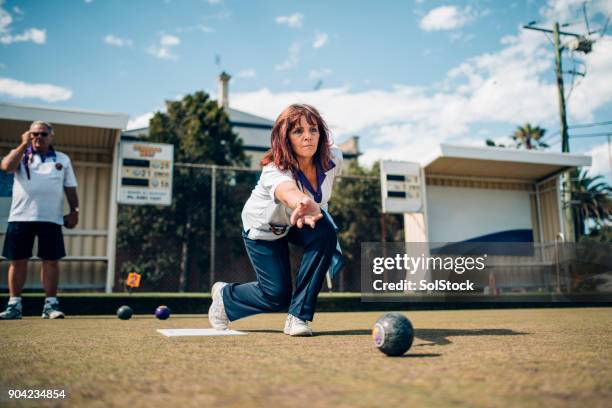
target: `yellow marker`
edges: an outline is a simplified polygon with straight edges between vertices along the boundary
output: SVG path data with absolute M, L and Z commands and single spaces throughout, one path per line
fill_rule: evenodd
M 141 279 L 141 275 L 135 272 L 130 272 L 132 273 L 129 273 L 126 281 L 126 285 L 133 288 L 141 286 L 140 285 Z

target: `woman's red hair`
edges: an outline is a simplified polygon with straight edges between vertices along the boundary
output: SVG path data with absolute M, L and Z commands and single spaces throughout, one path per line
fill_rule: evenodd
M 271 133 L 271 148 L 265 154 L 260 163 L 263 166 L 273 163 L 282 171 L 289 170 L 295 174 L 299 169 L 299 165 L 296 157 L 293 151 L 289 137 L 291 131 L 299 124 L 303 116 L 310 125 L 317 125 L 319 132 L 319 139 L 316 153 L 313 158 L 315 165 L 325 171 L 329 170 L 331 166 L 330 133 L 327 125 L 319 113 L 314 107 L 304 104 L 292 104 L 283 111 L 276 120 Z

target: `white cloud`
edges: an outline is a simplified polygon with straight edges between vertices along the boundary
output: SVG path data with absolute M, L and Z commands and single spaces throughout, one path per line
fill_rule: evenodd
M 316 33 L 315 34 L 315 38 L 312 44 L 313 48 L 317 49 L 322 47 L 327 44 L 328 40 L 328 36 L 329 37 L 327 33 L 322 33 L 318 32 Z
M 289 92 L 272 92 L 266 88 L 253 92 L 232 94 L 232 103 L 236 108 L 273 119 L 285 106 L 295 102 L 310 103 L 319 108 L 339 141 L 355 133 L 362 136 L 363 161 L 367 164 L 384 157 L 405 160 L 419 160 L 437 144 L 448 140 L 483 146 L 485 137 L 474 130 L 482 127 L 497 128 L 506 126 L 510 129 L 519 124 L 528 122 L 555 130 L 558 126 L 557 93 L 550 50 L 546 37 L 535 32 L 521 29 L 517 35 L 504 38 L 498 51 L 479 55 L 469 59 L 448 71 L 445 79 L 442 83 L 427 87 L 398 85 L 389 90 L 354 91 L 349 87 L 320 89 L 315 91 Z M 612 36 L 599 40 L 585 60 L 588 72 L 582 83 L 574 91 L 568 105 L 568 119 L 570 123 L 592 121 L 594 112 L 612 102 L 612 81 L 608 81 L 612 68 Z M 487 136 L 495 139 L 507 136 L 494 133 Z
M 303 19 L 303 15 L 300 13 L 294 13 L 294 14 L 287 16 L 278 16 L 275 20 L 277 24 L 286 25 L 291 28 L 300 28 L 302 25 Z
M 289 49 L 289 54 L 287 58 L 281 63 L 275 66 L 275 70 L 281 71 L 286 70 L 293 68 L 298 64 L 299 60 L 299 55 L 301 47 L 299 43 L 293 43 Z
M 612 101 L 612 81 L 610 81 L 610 73 L 612 73 L 612 37 L 606 36 L 597 41 L 593 46 L 593 51 L 584 57 L 584 61 L 587 70 L 587 74 L 579 85 L 573 91 L 567 103 L 568 110 L 575 119 L 581 121 L 593 121 L 593 113 L 596 108 Z
M 558 106 L 552 54 L 546 36 L 533 31 L 517 29 L 517 34 L 503 37 L 498 50 L 477 55 L 450 69 L 441 83 L 425 86 L 397 85 L 390 89 L 374 89 L 358 91 L 347 86 L 307 91 L 283 91 L 273 92 L 267 89 L 232 94 L 232 107 L 273 119 L 289 104 L 299 102 L 310 103 L 319 108 L 332 130 L 335 138 L 339 142 L 354 134 L 361 135 L 362 163 L 369 164 L 381 158 L 420 161 L 441 142 L 450 141 L 483 147 L 487 137 L 500 141 L 508 141 L 505 129 L 509 132 L 518 125 L 527 122 L 547 128 L 552 132 L 558 128 Z M 569 123 L 591 122 L 595 112 L 612 104 L 612 82 L 609 78 L 612 67 L 612 36 L 605 36 L 595 44 L 591 53 L 585 56 L 587 75 L 573 92 L 567 106 Z M 593 171 L 600 174 L 609 172 L 607 165 L 607 150 L 599 146 L 590 151 L 594 157 Z M 293 67 L 298 64 L 299 46 L 296 42 L 289 53 L 294 56 Z M 290 84 L 291 78 L 286 77 L 281 80 L 282 85 Z M 573 150 L 580 151 L 579 146 L 572 145 Z
M 182 27 L 177 28 L 176 30 L 178 33 L 200 31 L 206 33 L 214 33 L 215 29 L 203 24 L 197 24 L 197 25 Z
M 10 78 L 0 77 L 0 94 L 15 98 L 21 99 L 25 98 L 40 99 L 49 102 L 55 102 L 69 100 L 72 96 L 72 91 L 69 89 L 54 85 L 41 83 L 28 83 Z
M 32 42 L 36 44 L 44 44 L 46 41 L 46 30 L 34 28 L 30 28 L 25 31 L 21 34 L 16 35 L 12 35 L 8 34 L 0 35 L 0 43 L 5 44 L 9 44 L 21 42 Z
M 134 42 L 130 39 L 125 38 L 121 38 L 111 34 L 104 36 L 103 40 L 106 44 L 118 47 L 132 47 Z
M 178 56 L 172 52 L 173 47 L 178 46 L 181 42 L 179 37 L 169 34 L 162 34 L 159 41 L 159 44 L 152 45 L 147 48 L 147 52 L 155 57 L 155 58 L 169 60 L 177 60 Z
M 586 153 L 592 156 L 592 165 L 590 168 L 589 173 L 603 175 L 607 179 L 607 183 L 612 184 L 612 170 L 610 161 L 610 157 L 612 153 L 610 150 L 610 146 L 606 143 L 601 144 L 596 146 Z
M 146 127 L 148 127 L 150 119 L 154 116 L 154 112 L 149 112 L 129 119 L 126 128 L 127 130 L 134 129 L 138 129 Z
M 160 59 L 169 60 L 177 60 L 178 56 L 172 53 L 170 49 L 168 48 L 163 47 L 159 47 L 155 45 L 150 46 L 146 49 L 148 53 L 156 58 Z
M 46 30 L 37 28 L 29 28 L 20 34 L 12 34 L 12 29 L 11 25 L 13 21 L 11 14 L 2 7 L 4 2 L 0 0 L 0 43 L 7 45 L 14 43 L 25 42 L 32 42 L 36 44 L 44 44 L 46 41 Z M 18 11 L 20 10 L 17 6 Z
M 163 46 L 174 46 L 180 44 L 180 38 L 169 34 L 165 34 L 161 36 L 160 43 Z
M 430 10 L 421 20 L 419 24 L 420 28 L 426 31 L 450 30 L 460 28 L 468 24 L 468 23 L 474 19 L 471 7 L 467 6 L 463 10 L 455 6 L 442 6 Z
M 238 73 L 236 76 L 239 78 L 252 78 L 256 76 L 256 72 L 255 70 L 251 68 L 252 69 L 244 69 L 238 72 Z
M 221 4 L 223 0 L 208 0 L 208 3 L 212 5 L 216 5 Z
M 93 2 L 93 0 L 84 0 L 85 3 L 89 4 Z
M 329 68 L 322 68 L 324 69 L 316 70 L 311 70 L 309 73 L 309 79 L 313 80 L 317 79 L 321 79 L 325 77 L 327 77 L 331 75 L 333 71 Z
M 5 10 L 1 7 L 2 5 L 2 1 L 0 1 L 0 33 L 5 33 L 9 31 L 10 29 L 10 25 L 12 22 L 12 16 Z
M 16 6 L 13 7 L 13 12 L 18 15 L 24 15 L 24 11 L 20 7 Z
M 450 35 L 450 38 L 451 42 L 456 42 L 460 41 L 464 42 L 468 42 L 474 39 L 475 35 L 471 33 L 467 34 L 460 31 L 459 32 L 455 32 Z

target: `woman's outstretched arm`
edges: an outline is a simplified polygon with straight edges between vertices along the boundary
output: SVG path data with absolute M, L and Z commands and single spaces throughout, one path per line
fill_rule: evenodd
M 276 199 L 287 207 L 293 210 L 290 221 L 292 225 L 297 225 L 299 229 L 305 224 L 307 224 L 313 228 L 314 228 L 316 222 L 323 216 L 319 206 L 314 200 L 299 190 L 295 182 L 286 181 L 278 185 L 274 193 Z

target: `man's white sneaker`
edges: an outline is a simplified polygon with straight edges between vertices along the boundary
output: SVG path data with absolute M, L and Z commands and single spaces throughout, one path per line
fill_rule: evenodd
M 299 336 L 312 336 L 313 334 L 312 330 L 308 324 L 308 322 L 300 319 L 290 314 L 289 314 L 286 319 L 284 331 L 285 334 L 298 337 Z
M 222 291 L 223 287 L 228 284 L 224 282 L 216 282 L 213 286 L 211 292 L 212 298 L 212 302 L 208 312 L 208 316 L 210 323 L 212 327 L 218 330 L 226 330 L 229 324 L 229 320 L 226 314 L 223 301 Z

